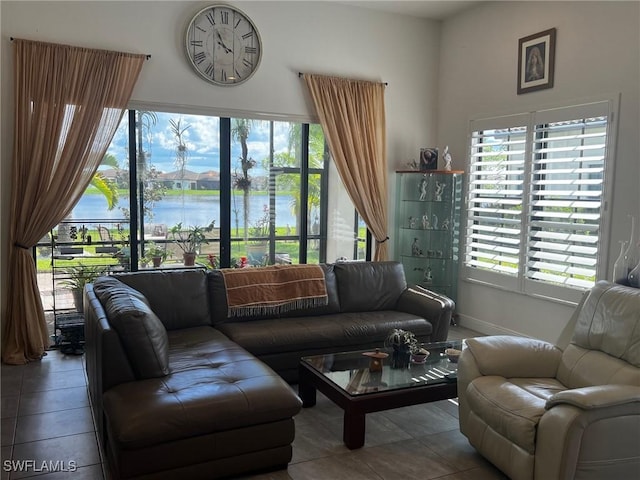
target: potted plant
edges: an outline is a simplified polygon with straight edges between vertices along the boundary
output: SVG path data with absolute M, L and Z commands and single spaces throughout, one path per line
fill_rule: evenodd
M 269 257 L 268 254 L 268 242 L 264 239 L 269 235 L 270 223 L 270 214 L 268 205 L 263 205 L 262 213 L 251 226 L 250 231 L 250 240 L 246 246 L 249 265 L 258 266 L 264 266 L 268 264 Z
M 152 262 L 153 266 L 156 268 L 160 267 L 162 263 L 166 260 L 167 256 L 166 248 L 165 250 L 154 243 L 150 243 L 145 250 L 145 254 L 144 258 L 147 262 Z
M 420 346 L 414 333 L 401 329 L 395 329 L 390 332 L 385 341 L 385 346 L 394 348 L 393 349 L 391 360 L 391 368 L 404 368 L 408 366 L 411 354 L 420 350 Z
M 99 265 L 85 265 L 81 264 L 74 266 L 62 270 L 65 277 L 59 284 L 71 290 L 74 300 L 76 311 L 83 312 L 83 293 L 85 285 L 92 282 L 98 277 L 106 273 L 106 267 Z
M 200 226 L 183 227 L 181 222 L 171 227 L 169 232 L 171 240 L 183 251 L 183 258 L 185 266 L 193 266 L 195 263 L 195 259 L 200 250 L 201 245 L 208 242 L 205 236 L 205 229 Z

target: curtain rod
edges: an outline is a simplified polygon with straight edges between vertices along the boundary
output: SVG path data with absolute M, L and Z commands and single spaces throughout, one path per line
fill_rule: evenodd
M 301 79 L 304 75 L 304 73 L 300 72 L 298 72 L 299 79 L 300 77 Z M 388 83 L 386 82 L 380 82 L 382 83 L 386 86 L 388 86 Z
M 151 54 L 146 54 L 146 58 L 148 61 L 151 57 Z M 14 41 L 14 37 L 10 37 L 10 41 L 12 42 Z

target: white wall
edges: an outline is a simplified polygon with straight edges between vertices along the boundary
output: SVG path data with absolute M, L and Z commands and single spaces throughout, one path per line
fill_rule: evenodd
M 610 271 L 619 251 L 619 241 L 630 238 L 629 214 L 640 215 L 640 143 L 639 102 L 640 80 L 640 4 L 636 2 L 604 2 L 493 2 L 481 4 L 446 21 L 442 25 L 439 93 L 438 144 L 449 144 L 456 168 L 465 169 L 468 120 L 473 116 L 524 112 L 529 110 L 612 93 L 622 93 L 616 153 L 613 203 L 606 214 L 612 217 L 608 262 Z M 510 293 L 461 281 L 458 301 L 461 323 L 488 333 L 504 333 L 515 332 L 554 341 L 571 315 L 572 307 Z M 554 88 L 522 95 L 516 95 L 517 51 L 518 39 L 553 27 L 557 28 L 555 79 Z
M 244 84 L 234 87 L 218 87 L 204 81 L 192 71 L 183 52 L 182 39 L 189 19 L 199 10 L 212 2 L 175 2 L 155 1 L 15 2 L 3 0 L 0 4 L 2 27 L 0 50 L 3 71 L 11 71 L 11 48 L 9 36 L 95 48 L 152 54 L 152 58 L 145 65 L 133 94 L 132 106 L 147 105 L 203 113 L 263 113 L 270 117 L 309 120 L 315 118 L 310 101 L 297 74 L 300 71 L 387 82 L 386 103 L 390 173 L 416 155 L 420 146 L 431 145 L 435 142 L 437 73 L 439 46 L 439 23 L 326 2 L 234 2 L 253 20 L 261 35 L 264 52 L 261 64 L 256 74 Z M 2 195 L 0 281 L 6 276 L 9 179 L 12 125 L 11 75 L 2 75 L 2 135 L 0 177 Z

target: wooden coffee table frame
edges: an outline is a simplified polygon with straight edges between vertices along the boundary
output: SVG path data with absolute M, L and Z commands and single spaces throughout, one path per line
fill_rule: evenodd
M 318 390 L 344 410 L 343 425 L 343 441 L 349 449 L 361 448 L 364 444 L 365 436 L 366 414 L 379 411 L 383 411 L 401 407 L 449 399 L 457 397 L 457 380 L 452 380 L 434 384 L 425 384 L 392 390 L 355 395 L 351 395 L 303 360 L 299 365 L 299 395 L 303 402 L 303 407 L 313 407 L 316 403 L 316 391 Z

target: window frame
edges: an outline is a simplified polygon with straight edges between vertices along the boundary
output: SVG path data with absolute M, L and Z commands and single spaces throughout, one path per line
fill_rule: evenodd
M 527 278 L 527 263 L 530 251 L 529 238 L 533 216 L 531 188 L 534 182 L 534 168 L 537 125 L 600 116 L 607 116 L 607 129 L 605 139 L 600 217 L 599 222 L 595 272 L 595 281 L 607 278 L 607 267 L 609 258 L 610 222 L 610 207 L 612 199 L 612 185 L 615 168 L 615 156 L 619 102 L 619 95 L 609 96 L 568 103 L 561 106 L 552 106 L 521 113 L 471 118 L 468 124 L 467 153 L 467 169 L 470 179 L 466 184 L 464 193 L 467 210 L 462 226 L 464 246 L 460 272 L 461 279 L 468 282 L 484 284 L 501 289 L 529 296 L 537 297 L 568 304 L 577 304 L 587 288 L 565 285 Z M 468 253 L 473 244 L 470 240 L 470 232 L 473 225 L 471 216 L 474 162 L 474 132 L 523 126 L 526 126 L 524 161 L 524 172 L 522 178 L 522 193 L 520 198 L 522 203 L 517 272 L 514 276 L 468 265 Z

